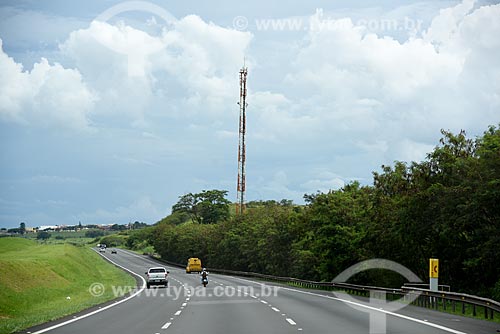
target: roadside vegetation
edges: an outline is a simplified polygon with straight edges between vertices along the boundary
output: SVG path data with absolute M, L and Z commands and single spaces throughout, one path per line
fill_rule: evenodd
M 101 259 L 99 255 L 88 247 L 73 245 L 69 243 L 58 243 L 54 244 L 14 237 L 0 238 L 0 333 L 10 333 L 71 314 L 115 298 L 110 286 L 117 285 L 133 286 L 136 282 L 131 276 Z M 101 297 L 93 297 L 89 292 L 89 288 L 92 283 L 102 283 L 106 289 Z
M 238 270 L 324 281 L 329 281 L 351 265 L 369 258 L 386 258 L 397 262 L 409 268 L 425 281 L 428 279 L 428 258 L 440 258 L 440 284 L 449 284 L 453 291 L 470 293 L 500 300 L 500 169 L 500 129 L 492 126 L 480 137 L 473 139 L 467 137 L 464 131 L 455 134 L 442 130 L 442 139 L 424 161 L 407 163 L 398 161 L 373 173 L 373 186 L 361 186 L 357 181 L 346 185 L 342 189 L 305 195 L 306 206 L 294 205 L 290 200 L 249 202 L 244 216 L 233 216 L 231 205 L 225 200 L 226 191 L 205 191 L 199 194 L 187 194 L 180 197 L 171 214 L 152 227 L 130 232 L 125 244 L 132 249 L 151 247 L 165 260 L 183 263 L 190 257 L 200 257 L 208 267 Z M 398 287 L 403 283 L 401 277 L 382 271 L 369 271 L 355 276 L 353 282 Z

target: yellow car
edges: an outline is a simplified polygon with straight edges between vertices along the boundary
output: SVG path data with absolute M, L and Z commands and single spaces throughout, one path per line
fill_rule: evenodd
M 200 273 L 202 271 L 202 267 L 201 260 L 198 258 L 190 258 L 189 257 L 188 262 L 186 269 L 186 273 L 196 272 Z

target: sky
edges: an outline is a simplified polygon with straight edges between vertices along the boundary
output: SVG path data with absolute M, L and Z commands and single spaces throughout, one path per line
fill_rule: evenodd
M 0 0 L 0 227 L 18 227 L 21 221 L 27 226 L 125 223 L 139 221 L 153 224 L 168 214 L 181 195 L 211 189 L 228 190 L 228 200 L 236 201 L 239 100 L 239 69 L 248 66 L 247 151 L 247 200 L 290 199 L 301 205 L 304 195 L 338 189 L 355 180 L 366 186 L 372 184 L 372 172 L 398 161 L 423 161 L 438 143 L 441 128 L 455 132 L 465 129 L 470 137 L 480 136 L 489 126 L 500 124 L 500 1 L 410 1 L 402 0 L 368 1 L 267 1 L 130 1 Z

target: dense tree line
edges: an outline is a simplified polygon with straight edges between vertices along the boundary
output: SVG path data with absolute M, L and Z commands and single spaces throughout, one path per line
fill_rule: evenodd
M 149 241 L 164 259 L 183 263 L 191 256 L 200 257 L 206 266 L 328 281 L 352 264 L 365 259 L 378 257 L 393 260 L 405 265 L 426 281 L 428 273 L 428 258 L 433 257 L 440 258 L 440 284 L 451 284 L 452 291 L 463 291 L 500 299 L 500 128 L 490 127 L 480 138 L 469 139 L 463 131 L 458 134 L 442 131 L 443 136 L 439 144 L 422 163 L 395 162 L 394 166 L 382 166 L 382 171 L 374 173 L 373 186 L 362 186 L 356 181 L 337 191 L 305 195 L 306 206 L 293 205 L 290 201 L 250 202 L 244 215 L 229 217 L 229 204 L 225 202 L 216 208 L 225 212 L 206 225 L 188 212 L 190 208 L 178 210 L 147 231 L 141 231 L 137 242 Z M 359 275 L 358 280 L 378 284 L 400 284 L 399 278 L 380 272 Z

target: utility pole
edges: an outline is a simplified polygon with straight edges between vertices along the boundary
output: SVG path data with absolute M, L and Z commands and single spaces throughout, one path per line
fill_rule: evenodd
M 246 109 L 247 105 L 246 100 L 247 90 L 246 83 L 248 70 L 244 65 L 239 73 L 240 83 L 240 98 L 238 103 L 240 108 L 239 123 L 239 135 L 238 158 L 238 169 L 237 192 L 236 214 L 243 214 L 245 207 L 245 193 L 246 183 L 245 179 L 246 147 L 245 139 L 246 131 Z

